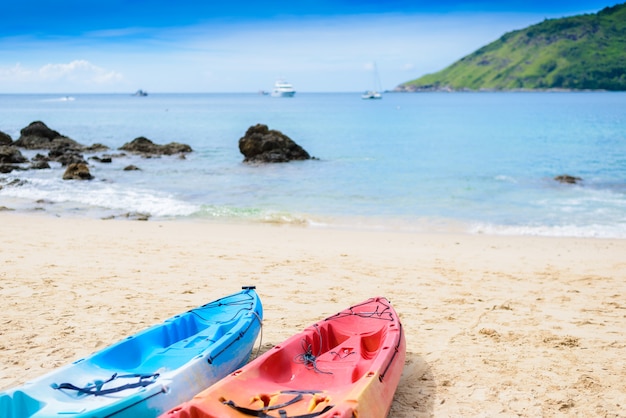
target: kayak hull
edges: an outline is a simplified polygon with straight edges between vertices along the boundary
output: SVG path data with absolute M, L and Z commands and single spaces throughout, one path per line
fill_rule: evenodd
M 246 287 L 240 292 L 222 298 L 168 319 L 162 323 L 144 330 L 91 355 L 16 388 L 0 393 L 0 415 L 4 418 L 47 417 L 154 417 L 177 405 L 245 364 L 248 360 L 260 330 L 263 312 L 260 300 L 253 287 Z
M 403 370 L 406 351 L 406 341 L 399 318 L 391 305 L 384 297 L 369 299 L 310 326 L 200 393 L 192 399 L 167 412 L 162 418 L 180 418 L 273 417 L 380 418 L 388 415 Z

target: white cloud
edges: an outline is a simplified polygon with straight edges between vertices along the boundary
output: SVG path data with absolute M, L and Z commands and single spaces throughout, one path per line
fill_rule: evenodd
M 9 81 L 20 82 L 28 79 L 33 76 L 33 71 L 27 68 L 23 67 L 20 63 L 16 63 L 14 66 L 8 67 L 0 67 L 0 80 L 5 81 Z
M 10 86 L 17 91 L 39 91 L 43 85 L 48 90 L 80 92 L 85 91 L 99 91 L 103 87 L 119 85 L 124 82 L 124 76 L 119 72 L 103 68 L 84 60 L 75 60 L 68 63 L 48 63 L 38 68 L 25 66 L 20 63 L 7 67 L 0 67 L 0 81 L 3 85 Z
M 66 80 L 83 84 L 104 84 L 123 80 L 123 76 L 119 73 L 99 67 L 85 60 L 75 60 L 66 64 L 47 64 L 40 68 L 37 73 L 42 80 Z

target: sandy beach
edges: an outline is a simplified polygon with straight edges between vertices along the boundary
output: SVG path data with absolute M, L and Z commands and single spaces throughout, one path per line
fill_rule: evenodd
M 0 293 L 4 307 L 0 323 L 0 390 L 15 386 L 77 359 L 170 316 L 239 290 L 242 285 L 256 285 L 265 310 L 262 346 L 266 350 L 309 324 L 377 294 L 389 298 L 401 317 L 407 337 L 407 360 L 390 416 L 396 418 L 431 417 L 592 417 L 626 417 L 626 240 L 492 236 L 364 231 L 269 225 L 218 224 L 207 222 L 149 222 L 60 218 L 4 212 L 0 214 Z

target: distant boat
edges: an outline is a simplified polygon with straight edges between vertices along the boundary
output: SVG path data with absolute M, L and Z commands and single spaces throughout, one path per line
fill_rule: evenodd
M 283 80 L 278 80 L 275 84 L 272 93 L 272 97 L 293 97 L 295 94 L 295 90 L 291 84 Z
M 134 93 L 134 96 L 139 96 L 141 97 L 148 96 L 148 94 L 147 92 L 142 90 L 141 88 Z
M 362 99 L 382 99 L 382 95 L 376 91 L 367 91 L 361 95 Z
M 374 88 L 373 90 L 369 90 L 362 94 L 361 97 L 363 99 L 382 99 L 382 95 L 379 91 L 381 90 L 381 85 L 378 73 L 376 64 L 374 62 L 374 67 L 373 71 L 374 77 Z

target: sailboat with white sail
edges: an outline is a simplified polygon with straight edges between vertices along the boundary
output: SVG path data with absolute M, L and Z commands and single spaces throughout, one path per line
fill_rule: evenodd
M 375 62 L 373 66 L 374 86 L 374 90 L 369 90 L 362 94 L 361 99 L 382 99 L 381 88 L 380 78 L 379 77 L 377 67 Z

